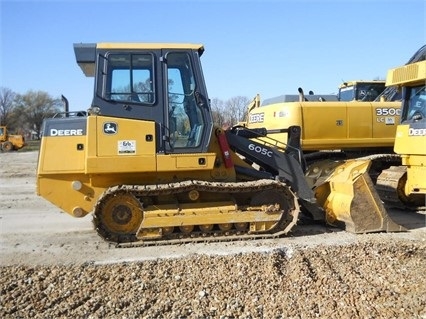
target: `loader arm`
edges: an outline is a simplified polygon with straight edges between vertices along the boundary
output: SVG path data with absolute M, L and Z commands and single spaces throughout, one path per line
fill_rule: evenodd
M 299 197 L 302 200 L 312 203 L 316 202 L 314 193 L 306 181 L 302 167 L 300 162 L 301 158 L 297 156 L 297 146 L 291 145 L 287 145 L 287 150 L 293 150 L 283 152 L 277 149 L 249 138 L 253 138 L 260 137 L 254 131 L 240 127 L 238 129 L 234 129 L 226 131 L 226 136 L 230 147 L 233 151 L 243 156 L 249 161 L 258 165 L 262 171 L 270 174 L 271 178 L 276 178 L 285 181 Z M 293 140 L 297 141 L 299 139 L 289 137 L 289 141 Z
M 226 132 L 228 142 L 231 149 L 245 158 L 247 162 L 257 164 L 262 172 L 267 173 L 272 177 L 288 184 L 297 196 L 304 210 L 310 213 L 314 220 L 325 220 L 328 224 L 342 228 L 354 233 L 360 233 L 384 231 L 404 231 L 405 229 L 392 221 L 381 201 L 368 174 L 368 169 L 371 163 L 369 160 L 327 161 L 319 162 L 305 170 L 305 161 L 300 147 L 301 129 L 297 126 L 292 126 L 285 130 L 287 134 L 287 141 L 284 148 L 276 146 L 281 142 L 272 139 L 268 142 L 258 138 L 268 138 L 266 129 L 253 130 L 238 126 Z

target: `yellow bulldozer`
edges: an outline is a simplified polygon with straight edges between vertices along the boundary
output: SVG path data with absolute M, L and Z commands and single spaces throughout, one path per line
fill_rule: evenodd
M 379 176 L 377 182 L 377 188 L 381 197 L 386 202 L 395 206 L 401 206 L 401 202 L 406 207 L 416 209 L 420 208 L 425 209 L 426 185 L 426 46 L 423 46 L 406 65 L 389 70 L 386 81 L 386 86 L 391 87 L 398 87 L 402 94 L 402 104 L 401 121 L 397 128 L 394 149 L 395 153 L 399 154 L 402 159 L 402 166 L 393 166 L 383 171 Z
M 4 152 L 9 152 L 14 150 L 18 150 L 22 148 L 26 145 L 25 138 L 21 135 L 14 134 L 14 135 L 8 133 L 7 127 L 5 126 L 0 126 L 0 140 L 1 150 Z
M 44 120 L 37 172 L 37 193 L 74 217 L 82 217 L 92 213 L 95 230 L 104 240 L 124 245 L 131 243 L 144 244 L 166 242 L 225 240 L 275 237 L 289 233 L 299 220 L 301 211 L 315 218 L 357 233 L 404 230 L 389 218 L 374 188 L 367 172 L 370 164 L 368 160 L 329 161 L 322 164 L 320 173 L 315 171 L 308 177 L 304 174 L 311 169 L 306 163 L 301 147 L 302 128 L 296 125 L 286 128 L 286 141 L 258 137 L 264 128 L 253 130 L 240 126 L 224 130 L 213 125 L 211 108 L 203 75 L 200 58 L 205 48 L 199 44 L 101 43 L 73 44 L 77 62 L 86 76 L 96 78 L 92 106 L 81 116 L 56 117 Z M 358 134 L 367 134 L 366 129 Z

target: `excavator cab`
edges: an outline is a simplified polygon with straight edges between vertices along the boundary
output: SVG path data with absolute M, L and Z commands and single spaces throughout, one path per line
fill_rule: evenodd
M 339 88 L 338 97 L 338 101 L 374 101 L 385 89 L 385 81 L 381 80 L 375 80 L 371 81 L 350 81 L 342 83 Z

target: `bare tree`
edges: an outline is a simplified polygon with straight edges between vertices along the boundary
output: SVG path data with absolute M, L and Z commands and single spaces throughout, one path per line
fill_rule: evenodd
M 225 107 L 226 112 L 225 112 L 227 120 L 228 120 L 230 125 L 234 125 L 238 123 L 239 122 L 244 120 L 247 114 L 247 106 L 250 102 L 249 98 L 241 96 L 236 96 L 226 101 L 226 109 Z
M 8 125 L 8 121 L 16 105 L 15 103 L 16 93 L 11 90 L 11 89 L 4 87 L 0 87 L 0 125 L 4 125 L 4 126 Z
M 225 105 L 223 101 L 217 98 L 213 98 L 210 103 L 211 105 L 212 114 L 213 120 L 214 125 L 218 127 L 224 127 L 226 123 L 226 120 L 224 115 Z
M 29 126 L 27 127 L 36 131 L 37 136 L 40 136 L 42 124 L 44 119 L 52 116 L 61 110 L 61 100 L 52 98 L 47 92 L 39 91 L 29 91 L 23 95 L 19 95 L 18 97 L 19 115 L 23 122 L 24 122 Z

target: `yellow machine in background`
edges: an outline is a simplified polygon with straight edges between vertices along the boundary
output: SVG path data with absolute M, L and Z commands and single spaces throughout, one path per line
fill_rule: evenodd
M 384 91 L 385 87 L 385 81 L 381 80 L 366 81 L 364 80 L 359 80 L 355 81 L 348 81 L 343 83 L 339 86 L 338 99 L 340 101 L 375 101 L 380 94 Z
M 425 139 L 421 136 L 424 132 L 424 121 L 421 109 L 424 98 L 422 94 L 426 77 L 424 66 L 425 47 L 421 47 L 413 56 L 405 66 L 390 71 L 386 81 L 387 88 L 383 90 L 384 81 L 366 81 L 362 94 L 354 88 L 363 81 L 352 81 L 340 86 L 339 95 L 342 99 L 342 91 L 346 94 L 346 101 L 336 101 L 328 96 L 324 99 L 322 96 L 304 95 L 303 90 L 299 88 L 299 101 L 279 98 L 268 99 L 261 104 L 258 95 L 248 107 L 248 118 L 244 126 L 250 129 L 265 128 L 264 135 L 272 136 L 279 141 L 284 141 L 288 138 L 286 128 L 296 125 L 302 128 L 301 147 L 305 155 L 306 165 L 311 168 L 305 174 L 316 176 L 315 171 L 321 171 L 323 160 L 330 159 L 362 158 L 371 160 L 372 164 L 369 171 L 382 200 L 389 205 L 417 209 L 425 206 L 423 192 L 420 180 L 424 181 L 424 161 Z M 374 96 L 369 92 L 373 89 L 383 92 L 372 101 L 360 101 L 362 96 Z M 397 126 L 401 121 L 406 124 L 417 109 L 415 124 Z M 406 93 L 402 103 L 401 86 Z M 416 96 L 416 100 L 411 101 L 408 95 Z
M 266 136 L 260 140 L 256 139 L 258 133 L 243 127 L 234 127 L 225 131 L 213 125 L 212 114 L 202 71 L 200 58 L 205 48 L 200 44 L 109 43 L 88 44 L 74 44 L 77 62 L 86 76 L 95 77 L 94 97 L 91 108 L 87 112 L 66 113 L 62 116 L 44 120 L 37 172 L 37 193 L 74 217 L 82 217 L 92 212 L 95 229 L 101 237 L 110 242 L 123 243 L 138 241 L 144 243 L 167 241 L 171 242 L 274 237 L 289 233 L 298 222 L 301 211 L 309 213 L 312 217 L 357 233 L 384 231 L 399 231 L 404 229 L 391 221 L 373 188 L 368 173 L 369 161 L 332 161 L 323 164 L 321 173 L 314 170 L 309 178 L 305 178 L 306 167 L 303 153 L 300 148 L 301 133 L 300 126 L 290 126 L 286 132 L 287 140 L 281 142 Z M 358 135 L 369 135 L 365 127 Z M 396 122 L 396 115 L 388 120 Z
M 6 126 L 0 126 L 0 140 L 1 150 L 5 152 L 13 151 L 14 150 L 18 150 L 22 148 L 26 145 L 25 140 L 25 138 L 21 135 L 12 135 L 8 133 L 7 128 Z
M 426 185 L 426 59 L 426 45 L 418 53 L 420 62 L 409 63 L 403 66 L 389 70 L 386 82 L 386 86 L 398 86 L 402 91 L 402 107 L 401 122 L 397 128 L 395 142 L 394 151 L 402 157 L 402 166 L 394 166 L 382 172 L 377 181 L 377 185 L 380 195 L 388 202 L 397 206 L 403 203 L 407 207 L 418 209 L 420 207 L 425 207 Z
M 350 101 L 346 102 L 338 101 L 330 101 L 326 99 L 316 101 L 311 99 L 307 101 L 302 89 L 299 88 L 300 98 L 295 102 L 287 102 L 274 99 L 265 100 L 262 105 L 258 95 L 249 106 L 248 117 L 246 127 L 250 129 L 265 127 L 269 135 L 280 141 L 286 141 L 287 136 L 283 129 L 296 125 L 302 128 L 301 146 L 303 151 L 336 150 L 362 150 L 364 153 L 370 151 L 377 154 L 381 150 L 391 151 L 394 142 L 396 127 L 400 120 L 401 106 L 401 101 L 371 102 Z

